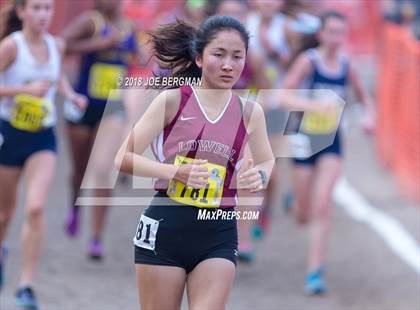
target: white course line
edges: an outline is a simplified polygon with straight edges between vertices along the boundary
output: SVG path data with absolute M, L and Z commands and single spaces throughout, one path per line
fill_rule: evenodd
M 417 242 L 396 219 L 375 208 L 358 192 L 354 189 L 343 176 L 337 183 L 333 195 L 334 201 L 341 207 L 355 220 L 366 224 L 379 235 L 397 256 L 415 270 L 416 273 L 420 275 L 420 248 Z

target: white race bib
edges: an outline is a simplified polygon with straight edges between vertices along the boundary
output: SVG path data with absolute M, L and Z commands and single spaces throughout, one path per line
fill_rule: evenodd
M 136 233 L 133 239 L 134 244 L 139 247 L 151 250 L 154 250 L 155 248 L 156 237 L 159 225 L 159 221 L 157 221 L 142 214 L 139 223 L 137 227 Z

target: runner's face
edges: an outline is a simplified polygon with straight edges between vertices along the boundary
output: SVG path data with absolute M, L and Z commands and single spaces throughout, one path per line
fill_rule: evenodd
M 262 16 L 262 17 L 266 19 L 270 19 L 282 9 L 284 5 L 284 1 L 282 0 L 254 0 L 255 4 L 254 4 L 259 12 Z
M 196 63 L 202 70 L 203 83 L 207 88 L 224 89 L 232 88 L 239 78 L 244 67 L 246 54 L 245 46 L 244 42 L 238 32 L 234 30 L 226 30 L 218 33 L 213 40 L 204 47 L 203 55 L 198 55 L 196 59 Z
M 33 30 L 39 33 L 45 32 L 47 31 L 52 19 L 54 6 L 54 0 L 27 0 L 23 6 L 18 6 L 18 16 L 22 21 L 24 25 Z
M 342 19 L 336 18 L 331 17 L 326 20 L 324 26 L 320 32 L 320 40 L 321 44 L 328 48 L 335 49 L 339 48 L 344 42 L 346 35 L 346 23 Z
M 220 15 L 231 16 L 237 19 L 242 22 L 244 21 L 246 14 L 246 9 L 244 5 L 240 2 L 236 0 L 226 0 L 221 3 L 218 8 L 217 14 Z

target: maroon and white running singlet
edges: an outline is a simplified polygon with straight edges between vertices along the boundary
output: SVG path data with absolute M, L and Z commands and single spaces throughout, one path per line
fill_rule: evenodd
M 155 189 L 165 193 L 173 200 L 181 203 L 198 207 L 213 208 L 219 207 L 223 208 L 235 206 L 236 188 L 236 180 L 235 173 L 239 169 L 243 154 L 243 148 L 247 139 L 247 134 L 243 118 L 244 107 L 240 98 L 232 93 L 221 114 L 214 121 L 208 118 L 192 86 L 183 86 L 180 88 L 181 94 L 181 101 L 175 117 L 152 143 L 152 149 L 158 161 L 178 165 L 189 163 L 194 159 L 208 159 L 207 167 L 210 174 L 205 188 L 199 189 L 194 189 L 174 180 L 170 181 L 160 179 L 155 182 Z

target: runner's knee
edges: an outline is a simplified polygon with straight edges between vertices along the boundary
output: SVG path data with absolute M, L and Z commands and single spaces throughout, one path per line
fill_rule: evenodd
M 328 218 L 328 217 L 330 213 L 330 204 L 328 203 L 319 203 L 315 208 L 314 212 L 314 216 L 319 219 L 323 219 Z
M 44 214 L 44 204 L 43 204 L 39 202 L 29 202 L 27 208 L 27 214 L 28 220 L 30 223 L 34 223 L 34 224 L 38 222 L 43 218 Z

